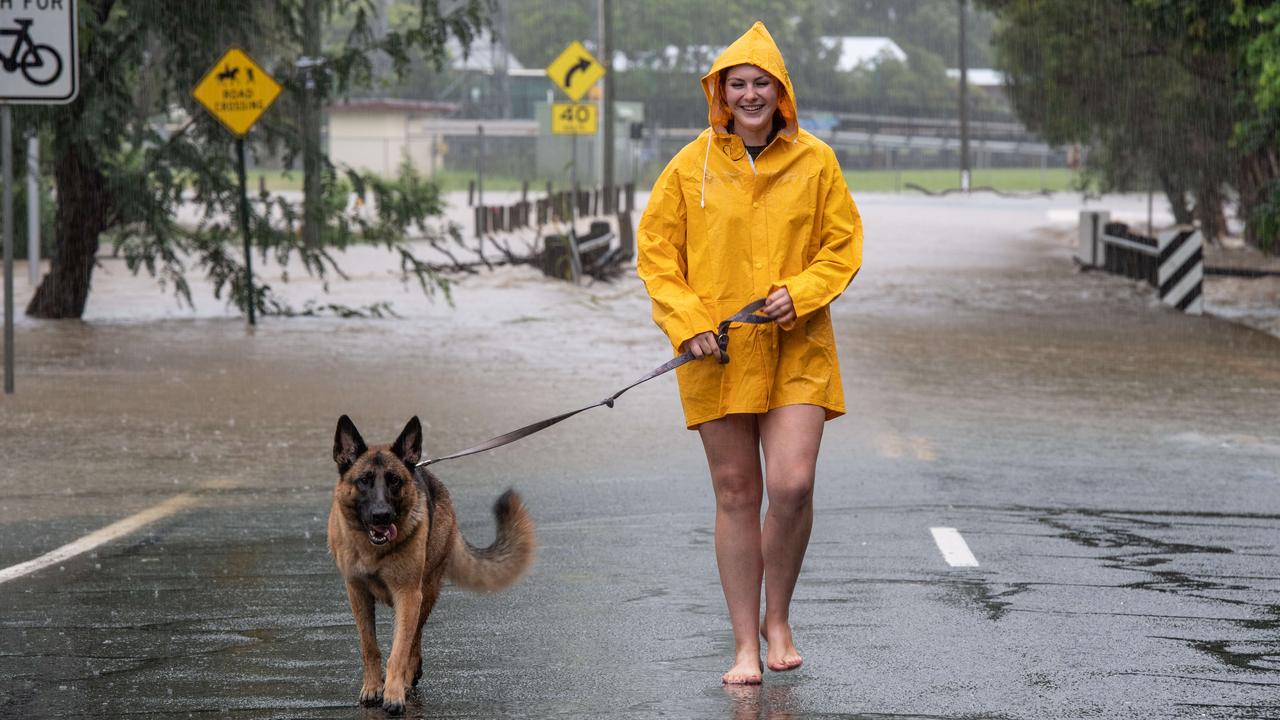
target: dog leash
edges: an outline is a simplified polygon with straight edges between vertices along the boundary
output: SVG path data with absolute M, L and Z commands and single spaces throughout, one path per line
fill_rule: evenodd
M 531 435 L 587 410 L 604 405 L 612 408 L 619 397 L 629 390 L 695 359 L 691 351 L 685 351 L 605 399 L 571 411 L 542 420 L 498 436 L 472 447 L 441 457 L 422 460 L 415 465 L 421 467 L 494 449 Z M 728 329 L 733 324 L 762 324 L 773 322 L 770 317 L 755 314 L 765 303 L 765 299 L 759 299 L 748 304 L 735 314 L 719 324 L 717 332 L 717 343 L 721 352 L 720 364 L 729 363 L 727 350 L 729 342 Z

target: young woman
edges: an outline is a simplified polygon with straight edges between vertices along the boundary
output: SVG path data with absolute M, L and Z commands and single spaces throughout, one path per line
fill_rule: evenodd
M 734 685 L 762 682 L 761 637 L 767 642 L 767 667 L 776 672 L 801 666 L 790 625 L 789 606 L 810 535 L 815 467 L 824 422 L 844 414 L 845 408 L 828 306 L 849 284 L 861 264 L 862 224 L 832 149 L 798 126 L 795 95 L 780 52 L 764 25 L 758 22 L 720 55 L 702 81 L 711 126 L 673 158 L 656 182 L 638 230 L 638 269 L 653 302 L 653 317 L 677 350 L 701 358 L 677 369 L 686 425 L 701 434 L 716 500 L 715 544 L 717 562 L 735 639 L 735 658 L 723 681 Z M 721 364 L 716 325 L 757 298 L 767 299 L 761 311 L 775 322 L 735 326 L 729 331 L 731 363 Z M 765 492 L 770 502 L 761 527 L 760 510 Z M 766 602 L 763 618 L 759 609 L 762 583 Z

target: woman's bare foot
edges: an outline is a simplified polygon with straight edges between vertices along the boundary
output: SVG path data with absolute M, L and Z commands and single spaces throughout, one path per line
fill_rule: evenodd
M 762 680 L 763 667 L 760 661 L 758 648 L 754 652 L 748 651 L 739 651 L 736 656 L 734 665 L 722 676 L 722 683 L 728 685 L 756 685 L 761 684 Z
M 771 626 L 767 623 L 762 623 L 760 631 L 762 636 L 768 644 L 768 649 L 766 657 L 768 669 L 776 672 L 789 671 L 800 667 L 804 661 L 795 647 L 789 623 L 775 623 Z

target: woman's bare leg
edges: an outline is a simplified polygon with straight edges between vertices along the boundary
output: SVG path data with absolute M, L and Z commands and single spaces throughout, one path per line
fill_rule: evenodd
M 803 661 L 795 646 L 789 622 L 789 606 L 807 547 L 813 520 L 812 499 L 816 461 L 825 419 L 825 409 L 814 405 L 788 405 L 759 416 L 759 430 L 764 451 L 766 469 L 765 484 L 769 499 L 762 536 L 765 595 L 765 614 L 759 632 L 768 642 L 767 664 L 771 670 L 780 671 L 798 668 Z
M 735 663 L 723 677 L 723 682 L 730 684 L 753 684 L 762 682 L 758 628 L 763 567 L 760 518 L 763 490 L 756 416 L 737 414 L 702 424 L 699 428 L 707 458 L 716 499 L 715 543 L 717 564 L 735 638 Z

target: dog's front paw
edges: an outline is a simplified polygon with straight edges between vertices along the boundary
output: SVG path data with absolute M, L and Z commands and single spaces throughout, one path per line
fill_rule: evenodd
M 385 698 L 382 703 L 382 707 L 385 712 L 390 715 L 400 715 L 404 713 L 405 709 L 405 705 L 403 697 L 399 701 L 388 698 Z
M 375 686 L 367 684 L 362 688 L 359 700 L 359 704 L 366 707 L 373 707 L 382 704 L 383 700 L 383 692 L 381 683 Z

